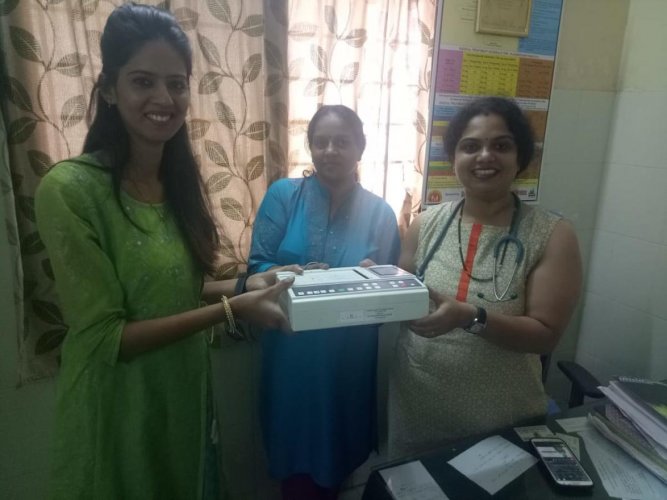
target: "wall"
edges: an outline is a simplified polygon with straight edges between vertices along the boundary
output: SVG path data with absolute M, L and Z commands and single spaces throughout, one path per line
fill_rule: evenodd
M 667 3 L 662 0 L 631 0 L 619 73 L 619 90 L 616 96 L 604 176 L 600 188 L 600 199 L 593 234 L 589 274 L 585 293 L 580 335 L 576 359 L 605 381 L 611 376 L 621 374 L 659 378 L 667 378 L 667 199 L 667 147 L 665 117 L 667 106 L 667 59 L 664 55 L 667 39 L 664 22 L 667 18 Z
M 616 98 L 618 69 L 620 64 L 627 13 L 628 0 L 565 0 L 562 15 L 553 87 L 548 117 L 543 163 L 539 191 L 539 205 L 561 213 L 573 223 L 578 236 L 584 262 L 585 274 L 588 269 L 597 211 L 600 181 L 604 176 L 607 141 Z M 547 386 L 549 392 L 558 402 L 567 401 L 569 383 L 555 366 L 557 360 L 573 360 L 575 356 L 582 308 L 582 300 L 570 324 L 553 355 Z

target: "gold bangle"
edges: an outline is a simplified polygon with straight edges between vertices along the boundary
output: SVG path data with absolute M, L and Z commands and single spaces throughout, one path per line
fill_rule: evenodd
M 225 295 L 221 295 L 221 300 L 225 313 L 226 320 L 225 323 L 225 331 L 229 337 L 235 340 L 245 340 L 245 336 L 242 331 L 237 328 L 236 324 L 230 304 L 228 299 Z

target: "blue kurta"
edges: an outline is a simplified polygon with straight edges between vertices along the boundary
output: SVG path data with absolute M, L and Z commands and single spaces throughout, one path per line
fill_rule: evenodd
M 293 474 L 309 474 L 322 487 L 336 487 L 358 466 L 365 461 L 374 444 L 375 428 L 377 337 L 378 326 L 359 326 L 303 332 L 289 336 L 277 331 L 263 333 L 261 409 L 263 431 L 271 476 L 283 480 Z M 357 184 L 331 221 L 329 218 L 329 194 L 315 176 L 303 179 L 283 179 L 274 183 L 266 194 L 255 221 L 249 268 L 250 272 L 260 272 L 277 265 L 304 264 L 312 261 L 326 263 L 333 267 L 354 266 L 367 257 L 379 264 L 397 263 L 400 245 L 395 215 L 386 202 Z

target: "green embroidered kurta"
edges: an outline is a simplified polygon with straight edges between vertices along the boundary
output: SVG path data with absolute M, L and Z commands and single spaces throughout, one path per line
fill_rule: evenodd
M 93 156 L 85 155 L 77 159 L 58 164 L 42 180 L 36 196 L 36 212 L 39 231 L 48 252 L 65 321 L 69 327 L 62 349 L 62 365 L 58 381 L 53 476 L 53 498 L 70 500 L 83 499 L 198 499 L 201 495 L 205 431 L 208 365 L 205 338 L 199 334 L 124 362 L 117 360 L 121 333 L 126 322 L 166 316 L 198 307 L 202 278 L 167 206 L 142 204 L 123 192 L 120 199 L 128 214 L 143 231 L 133 225 L 122 212 L 112 190 L 111 177 Z

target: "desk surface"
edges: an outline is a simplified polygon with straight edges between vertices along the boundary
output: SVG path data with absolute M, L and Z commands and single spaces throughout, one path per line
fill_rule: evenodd
M 364 492 L 363 500 L 393 500 L 378 470 L 419 459 L 450 500 L 492 498 L 496 499 L 519 500 L 527 499 L 536 500 L 544 500 L 566 498 L 584 498 L 596 500 L 609 498 L 582 442 L 580 461 L 594 482 L 593 489 L 562 488 L 555 485 L 548 476 L 541 463 L 532 467 L 493 496 L 452 467 L 447 462 L 486 437 L 493 435 L 499 435 L 536 456 L 529 442 L 523 442 L 512 427 L 485 435 L 472 437 L 457 441 L 443 447 L 434 453 L 384 465 L 371 473 Z M 587 415 L 591 408 L 600 402 L 562 412 L 546 419 L 546 424 L 553 432 L 564 432 L 554 420 Z M 545 424 L 545 419 L 541 421 L 531 422 L 525 425 Z

